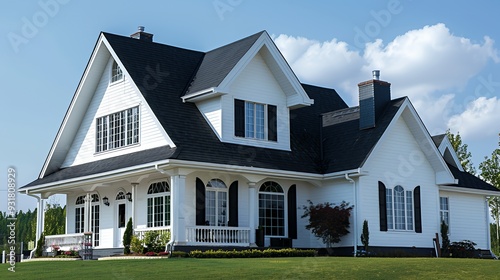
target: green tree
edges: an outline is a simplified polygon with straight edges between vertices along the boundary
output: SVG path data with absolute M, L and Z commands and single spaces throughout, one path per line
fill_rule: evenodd
M 130 254 L 130 247 L 132 239 L 133 232 L 132 219 L 133 218 L 129 218 L 123 237 L 124 253 L 125 254 L 127 255 Z
M 449 248 L 450 244 L 449 235 L 449 228 L 447 224 L 446 224 L 444 220 L 442 220 L 441 223 L 441 227 L 440 229 L 442 241 L 441 248 L 441 254 L 444 255 L 442 256 L 447 255 Z
M 455 136 L 449 129 L 445 132 L 452 145 L 464 170 L 470 173 L 475 175 L 476 174 L 476 170 L 472 162 L 472 156 L 470 152 L 468 150 L 468 145 L 462 142 L 461 136 L 459 131 Z
M 498 148 L 492 152 L 491 158 L 485 157 L 485 160 L 480 164 L 479 168 L 481 171 L 481 177 L 486 181 L 500 190 L 500 148 Z M 492 215 L 496 223 L 496 241 L 497 246 L 496 251 L 500 251 L 500 249 L 498 246 L 500 243 L 500 233 L 499 229 L 500 219 L 500 197 L 494 196 L 489 199 L 489 207 L 490 205 Z
M 45 235 L 50 235 L 65 234 L 65 218 L 66 206 L 63 208 L 56 204 L 47 203 L 46 208 L 45 216 L 44 231 Z
M 306 229 L 310 230 L 316 237 L 321 238 L 328 248 L 335 243 L 340 243 L 341 237 L 349 233 L 348 229 L 350 225 L 349 219 L 353 206 L 349 206 L 349 203 L 344 201 L 339 205 L 335 206 L 335 204 L 327 202 L 314 205 L 310 200 L 308 206 L 303 206 L 304 213 L 301 218 L 309 217 L 309 223 L 306 227 Z

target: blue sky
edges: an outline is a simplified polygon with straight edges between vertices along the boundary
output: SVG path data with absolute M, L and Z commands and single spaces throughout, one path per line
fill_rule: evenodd
M 160 1 L 92 1 L 58 0 L 22 1 L 8 0 L 2 2 L 0 13 L 0 77 L 2 109 L 0 115 L 2 134 L 0 145 L 0 197 L 0 210 L 5 212 L 7 169 L 11 166 L 16 168 L 19 188 L 37 178 L 96 42 L 99 32 L 104 31 L 127 36 L 136 31 L 138 25 L 146 26 L 146 31 L 154 34 L 154 41 L 195 50 L 207 51 L 263 30 L 270 34 L 301 81 L 335 88 L 349 105 L 356 105 L 357 83 L 369 79 L 371 70 L 381 69 L 381 78 L 392 83 L 393 97 L 409 96 L 431 134 L 441 134 L 449 127 L 454 133 L 459 130 L 473 155 L 475 167 L 498 146 L 498 133 L 500 129 L 500 30 L 495 22 L 500 10 L 500 1 L 418 1 L 396 0 L 386 1 L 260 1 L 238 0 Z M 23 196 L 18 197 L 18 209 L 35 208 L 35 199 Z M 57 198 L 57 202 L 64 203 L 64 198 Z

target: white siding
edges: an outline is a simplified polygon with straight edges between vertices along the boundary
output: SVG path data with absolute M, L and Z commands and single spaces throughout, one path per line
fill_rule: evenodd
M 196 104 L 199 110 L 210 125 L 219 138 L 222 137 L 222 120 L 221 105 L 220 96 L 215 98 L 201 101 Z
M 82 121 L 80 127 L 68 153 L 61 167 L 66 167 L 81 164 L 143 150 L 166 145 L 174 145 L 157 120 L 141 94 L 136 90 L 130 77 L 125 76 L 123 81 L 110 84 L 110 75 L 113 59 L 110 58 L 98 84 L 93 98 Z M 130 108 L 136 106 L 140 106 L 140 144 L 111 151 L 96 154 L 95 123 L 96 118 Z
M 484 249 L 488 249 L 488 238 L 487 231 L 489 215 L 486 211 L 485 197 L 481 195 L 477 195 L 449 192 L 440 192 L 440 196 L 449 198 L 449 211 L 450 215 L 449 232 L 449 236 L 450 242 L 465 240 L 471 240 L 477 244 L 476 248 Z
M 370 175 L 360 177 L 358 204 L 358 232 L 361 232 L 363 220 L 368 220 L 370 233 L 370 246 L 420 247 L 433 247 L 432 241 L 439 229 L 439 197 L 438 188 L 435 182 L 435 174 L 429 163 L 421 151 L 411 132 L 403 119 L 399 118 L 386 132 L 364 166 L 362 171 L 367 171 Z M 378 195 L 378 181 L 383 182 L 387 188 L 401 185 L 405 190 L 413 190 L 416 186 L 420 186 L 421 199 L 422 234 L 414 231 L 390 231 L 384 232 L 380 231 Z
M 273 74 L 260 54 L 257 54 L 246 67 L 235 79 L 230 88 L 230 93 L 221 97 L 222 115 L 222 141 L 226 142 L 285 150 L 290 150 L 289 108 L 286 105 L 286 96 L 276 80 Z M 239 99 L 258 103 L 269 104 L 277 106 L 277 122 L 278 142 L 248 139 L 234 136 L 234 99 Z

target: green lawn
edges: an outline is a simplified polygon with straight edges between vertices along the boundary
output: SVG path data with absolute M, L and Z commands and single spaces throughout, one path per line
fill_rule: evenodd
M 9 264 L 0 264 L 0 279 L 159 279 L 261 279 L 396 279 L 500 279 L 500 262 L 493 260 L 462 259 L 404 258 L 351 258 L 329 257 L 311 257 L 309 258 L 267 258 L 245 259 L 183 259 L 133 260 L 46 262 L 34 262 L 16 263 L 16 272 L 8 272 Z

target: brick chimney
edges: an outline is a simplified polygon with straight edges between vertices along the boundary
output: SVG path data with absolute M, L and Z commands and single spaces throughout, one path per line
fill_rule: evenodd
M 385 108 L 388 103 L 391 99 L 390 88 L 390 83 L 380 80 L 380 71 L 377 70 L 372 71 L 373 79 L 358 84 L 359 90 L 359 107 L 360 111 L 359 126 L 360 129 L 367 129 L 375 127 L 377 119 Z
M 148 33 L 144 32 L 144 26 L 138 26 L 138 31 L 129 36 L 132 38 L 133 38 L 149 42 L 152 42 L 153 40 L 153 34 Z

